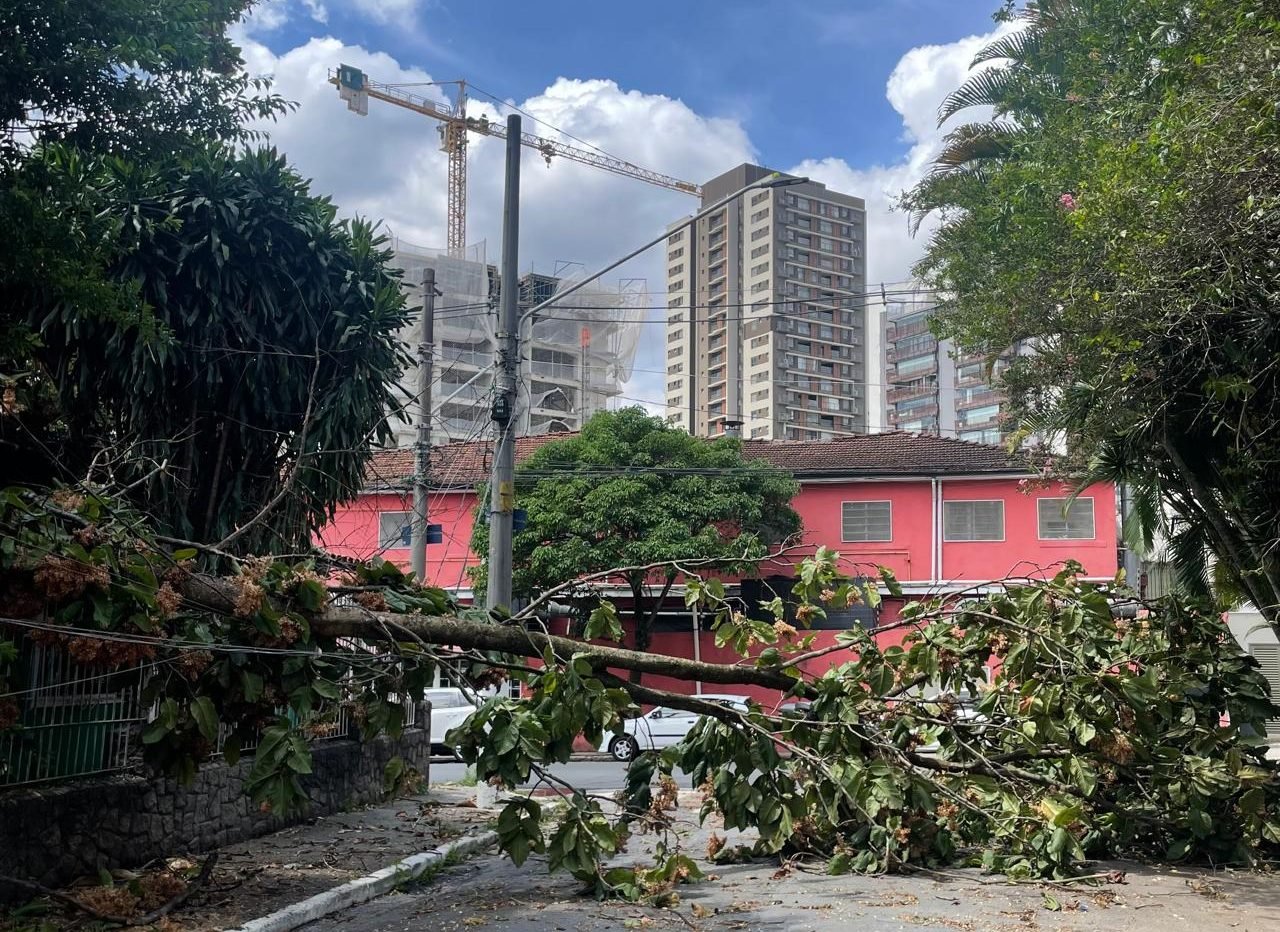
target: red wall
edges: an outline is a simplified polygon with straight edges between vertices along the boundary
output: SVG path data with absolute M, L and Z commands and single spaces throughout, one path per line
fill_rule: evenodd
M 1094 538 L 1090 540 L 1040 540 L 1038 536 L 1037 499 L 1069 497 L 1069 489 L 1059 482 L 1043 488 L 1022 492 L 1016 479 L 968 480 L 954 480 L 942 482 L 942 501 L 997 499 L 1004 500 L 1005 541 L 984 542 L 943 542 L 941 579 L 945 581 L 987 581 L 1004 577 L 1053 575 L 1064 560 L 1073 559 L 1083 564 L 1087 577 L 1112 578 L 1118 569 L 1116 506 L 1113 486 L 1093 485 L 1080 496 L 1094 499 Z
M 443 542 L 427 545 L 426 559 L 428 582 L 447 589 L 471 588 L 464 569 L 474 563 L 469 548 L 476 496 L 472 491 L 433 492 L 428 501 L 429 523 L 442 525 Z M 355 502 L 339 508 L 334 521 L 319 534 L 321 546 L 338 555 L 365 560 L 377 554 L 408 569 L 411 558 L 409 548 L 399 547 L 379 551 L 379 513 L 386 511 L 412 511 L 412 496 L 395 493 L 380 493 L 360 496 Z
M 872 573 L 877 564 L 891 567 L 901 582 L 932 583 L 932 483 L 928 479 L 803 484 L 794 504 L 804 525 L 802 546 L 765 572 L 784 572 L 822 544 L 841 552 L 841 567 L 851 575 Z M 1114 490 L 1110 485 L 1093 485 L 1083 495 L 1094 499 L 1095 537 L 1091 540 L 1044 541 L 1038 539 L 1037 498 L 1067 496 L 1067 489 L 1059 483 L 1025 492 L 1017 479 L 947 479 L 940 482 L 943 500 L 1001 499 L 1005 504 L 1004 541 L 942 542 L 942 582 L 984 582 L 1012 575 L 1052 575 L 1055 566 L 1069 558 L 1082 562 L 1089 577 L 1111 578 L 1117 570 L 1117 530 Z M 443 525 L 443 543 L 428 545 L 427 561 L 429 582 L 449 589 L 470 588 L 464 569 L 476 561 L 468 552 L 476 497 L 472 491 L 433 493 L 429 502 L 430 522 Z M 333 523 L 320 534 L 320 543 L 334 553 L 363 559 L 378 553 L 378 512 L 411 509 L 411 496 L 383 493 L 366 495 L 339 510 Z M 841 502 L 859 500 L 891 500 L 892 541 L 885 542 L 842 543 L 841 539 Z M 406 567 L 411 557 L 407 548 L 393 548 L 381 555 Z

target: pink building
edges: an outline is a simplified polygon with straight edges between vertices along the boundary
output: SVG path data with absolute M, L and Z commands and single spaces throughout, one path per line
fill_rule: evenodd
M 793 503 L 804 524 L 803 547 L 762 569 L 763 580 L 741 580 L 740 592 L 750 604 L 766 583 L 785 595 L 795 563 L 822 544 L 839 551 L 846 573 L 868 575 L 877 564 L 893 568 L 907 597 L 956 590 L 1012 576 L 1051 576 L 1067 558 L 1080 562 L 1088 578 L 1109 579 L 1116 574 L 1119 559 L 1115 489 L 1109 485 L 1090 486 L 1064 511 L 1069 492 L 1062 484 L 1038 485 L 1023 465 L 999 447 L 935 436 L 895 432 L 821 441 L 743 441 L 746 457 L 765 459 L 795 477 L 801 489 Z M 477 562 L 469 547 L 477 489 L 487 480 L 492 449 L 488 443 L 456 443 L 433 450 L 430 522 L 442 525 L 442 542 L 427 546 L 428 579 L 468 600 L 471 594 L 465 569 Z M 406 566 L 409 561 L 406 532 L 411 506 L 412 451 L 387 451 L 374 456 L 363 495 L 340 511 L 320 539 L 330 552 L 365 559 L 377 554 Z M 652 644 L 655 651 L 688 656 L 694 653 L 694 621 L 675 592 L 668 610 L 660 616 Z M 896 619 L 904 599 L 886 598 L 877 613 L 861 607 L 829 616 L 819 640 L 854 624 L 876 626 Z M 698 654 L 709 661 L 721 657 L 708 631 L 698 635 Z M 517 462 L 554 436 L 518 440 Z M 690 685 L 653 680 L 651 686 L 690 691 Z

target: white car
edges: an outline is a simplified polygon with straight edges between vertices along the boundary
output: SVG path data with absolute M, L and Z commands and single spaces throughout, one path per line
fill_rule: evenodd
M 643 716 L 623 721 L 624 734 L 607 736 L 601 749 L 609 752 L 616 760 L 626 762 L 634 758 L 639 751 L 669 747 L 682 741 L 702 716 L 685 710 L 658 707 Z M 748 698 L 743 696 L 719 694 L 702 694 L 693 698 L 721 704 L 745 713 L 748 709 Z
M 480 703 L 477 699 L 462 689 L 450 687 L 425 689 L 425 699 L 431 703 L 430 718 L 430 734 L 432 751 L 451 754 L 457 756 L 456 751 L 446 743 L 445 738 L 448 731 L 460 725 L 473 713 L 478 709 Z

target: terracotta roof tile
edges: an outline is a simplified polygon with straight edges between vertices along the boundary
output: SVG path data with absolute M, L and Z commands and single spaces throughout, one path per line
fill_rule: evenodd
M 744 456 L 750 459 L 763 459 L 798 478 L 880 476 L 962 475 L 991 473 L 1024 474 L 1029 470 L 1016 456 L 1009 455 L 1002 447 L 939 436 L 898 431 L 856 436 L 827 441 L 743 441 Z M 487 480 L 494 446 L 490 440 L 444 444 L 432 449 L 432 487 L 473 487 Z M 397 449 L 376 452 L 365 470 L 366 489 L 374 490 L 382 488 L 405 488 L 413 474 L 413 450 Z M 519 464 L 545 443 L 568 436 L 562 433 L 516 439 L 516 459 Z

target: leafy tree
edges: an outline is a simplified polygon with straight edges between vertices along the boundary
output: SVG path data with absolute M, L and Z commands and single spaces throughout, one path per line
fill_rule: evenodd
M 251 6 L 247 1 L 162 3 L 151 0 L 101 0 L 74 4 L 24 0 L 0 10 L 0 222 L 7 228 L 0 277 L 0 482 L 91 481 L 129 490 L 169 534 L 248 551 L 302 552 L 337 502 L 355 493 L 371 442 L 382 438 L 402 360 L 396 332 L 407 321 L 398 283 L 380 238 L 366 222 L 338 222 L 335 210 L 270 150 L 244 151 L 246 117 L 274 115 L 284 104 L 247 77 L 225 29 Z
M 249 790 L 273 811 L 304 805 L 297 777 L 312 769 L 304 729 L 345 704 L 368 736 L 401 728 L 401 702 L 420 697 L 434 664 L 450 661 L 464 678 L 512 676 L 524 681 L 526 699 L 492 698 L 446 740 L 475 765 L 478 778 L 513 788 L 570 757 L 577 734 L 598 740 L 645 702 L 707 715 L 680 746 L 634 760 L 619 806 L 578 791 L 556 817 L 528 797 L 513 796 L 496 823 L 502 846 L 518 864 L 536 851 L 601 894 L 668 901 L 673 887 L 700 874 L 672 828 L 676 764 L 704 785 L 703 815 L 718 810 L 727 827 L 756 830 L 749 848 L 708 849 L 719 859 L 809 854 L 827 858 L 829 870 L 877 872 L 974 862 L 1014 876 L 1072 877 L 1087 859 L 1119 857 L 1251 863 L 1280 855 L 1280 765 L 1266 758 L 1263 723 L 1280 712 L 1267 698 L 1265 680 L 1214 615 L 1170 600 L 1138 605 L 1124 589 L 1084 582 L 1071 564 L 1052 580 L 980 587 L 968 594 L 908 603 L 892 626 L 906 635 L 900 646 L 884 647 L 861 625 L 840 634 L 834 652 L 776 616 L 773 624 L 746 617 L 693 570 L 687 575 L 717 637 L 741 656 L 732 663 L 701 662 L 542 634 L 526 609 L 507 623 L 457 612 L 440 590 L 420 588 L 384 562 L 351 567 L 350 587 L 329 592 L 309 564 L 280 560 L 241 561 L 233 578 L 196 573 L 193 552 L 169 551 L 136 513 L 100 496 L 60 492 L 53 510 L 42 495 L 11 488 L 0 495 L 0 594 L 4 620 L 81 663 L 156 661 L 147 689 L 159 712 L 142 737 L 150 760 L 189 777 L 223 729 L 234 733 L 227 750 L 262 727 Z M 613 670 L 657 672 L 689 681 L 762 687 L 809 703 L 799 717 L 775 712 L 771 701 L 744 711 L 626 681 Z M 803 568 L 792 595 L 815 611 L 847 602 L 853 582 L 837 573 L 838 555 L 822 548 Z M 664 833 L 656 865 L 611 866 L 630 833 Z M 881 588 L 901 596 L 891 573 L 859 586 L 864 599 Z M 0 730 L 15 723 L 14 709 L 0 702 Z M 1116 601 L 1137 609 L 1136 618 L 1114 618 Z M 958 701 L 967 691 L 977 714 L 962 714 Z M 384 649 L 352 650 L 350 637 Z
M 621 567 L 631 567 L 617 574 L 631 590 L 635 650 L 648 650 L 655 617 L 681 572 L 677 564 L 696 566 L 716 565 L 729 572 L 759 558 L 799 530 L 799 518 L 789 504 L 798 489 L 794 482 L 763 462 L 743 459 L 740 442 L 729 438 L 708 442 L 672 428 L 637 407 L 594 415 L 579 434 L 544 444 L 517 471 L 519 506 L 527 511 L 528 527 L 514 536 L 514 591 L 528 597 L 582 577 Z M 488 528 L 478 521 L 471 545 L 476 553 L 487 554 Z M 565 594 L 590 603 L 596 586 L 587 584 Z M 483 565 L 474 579 L 483 587 L 486 579 Z M 659 573 L 645 567 L 663 562 L 670 564 Z
M 1273 5 L 1257 0 L 1122 0 L 1115 2 L 1047 0 L 1028 6 L 1031 28 L 979 58 L 1009 57 L 984 79 L 973 79 L 944 106 L 944 116 L 976 104 L 994 105 L 1001 145 L 955 153 L 905 198 L 906 206 L 918 212 L 939 211 L 942 221 L 917 271 L 949 297 L 937 327 L 964 347 L 994 356 L 1016 344 L 1034 346 L 1003 374 L 1021 431 L 1066 438 L 1078 475 L 1129 482 L 1148 541 L 1160 525 L 1165 505 L 1173 511 L 1172 546 L 1190 592 L 1208 593 L 1207 564 L 1216 561 L 1222 589 L 1247 597 L 1275 624 L 1280 623 L 1280 452 L 1275 433 L 1280 332 L 1275 325 L 1280 129 L 1273 112 L 1280 86 L 1273 62 L 1280 43 L 1280 22 Z M 981 126 L 959 132 L 990 140 Z
M 111 279 L 126 284 L 148 310 L 137 323 L 101 318 L 66 294 L 52 307 L 32 293 L 25 325 L 39 338 L 23 350 L 28 373 L 15 381 L 14 411 L 0 420 L 0 435 L 22 454 L 4 458 L 0 482 L 30 476 L 91 477 L 124 486 L 170 535 L 216 544 L 248 525 L 235 544 L 243 552 L 304 552 L 337 503 L 354 494 L 372 441 L 383 438 L 404 356 L 396 333 L 408 322 L 398 275 L 386 265 L 391 255 L 368 223 L 339 221 L 329 200 L 311 195 L 305 182 L 271 150 L 237 153 L 217 148 L 157 169 L 139 170 L 120 162 L 103 163 L 91 180 L 113 215 L 134 218 L 136 225 L 119 230 L 129 243 L 106 267 Z M 53 154 L 42 166 L 62 182 L 73 182 L 73 163 Z M 267 506 L 267 520 L 246 525 Z
M 247 118 L 277 114 L 285 104 L 244 73 L 239 51 L 225 32 L 255 4 L 253 0 L 101 0 L 8 0 L 0 9 L 0 168 L 20 164 L 32 143 L 64 143 L 85 153 L 127 155 L 134 159 L 165 158 L 188 145 L 243 137 Z

